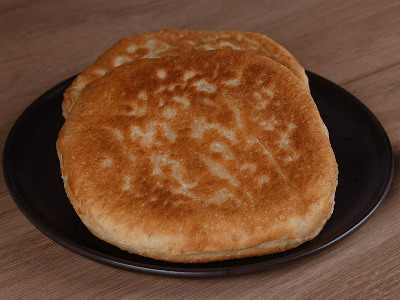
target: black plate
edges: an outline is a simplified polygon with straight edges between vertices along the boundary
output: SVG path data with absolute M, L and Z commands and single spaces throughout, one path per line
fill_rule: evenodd
M 130 254 L 98 239 L 89 232 L 75 213 L 64 191 L 59 169 L 59 163 L 55 148 L 58 133 L 64 122 L 61 112 L 61 105 L 64 91 L 71 83 L 74 78 L 70 78 L 48 91 L 29 106 L 16 122 L 10 133 L 5 146 L 3 160 L 5 179 L 11 195 L 22 212 L 39 230 L 61 245 L 83 256 L 102 263 L 123 269 L 161 275 L 188 277 L 211 277 L 243 274 L 267 269 L 292 261 L 319 251 L 342 239 L 360 227 L 375 211 L 388 192 L 392 180 L 394 167 L 393 154 L 389 140 L 382 126 L 374 116 L 360 101 L 338 86 L 315 74 L 308 72 L 311 91 L 323 119 L 330 132 L 331 141 L 339 166 L 339 182 L 334 213 L 320 234 L 313 240 L 304 244 L 297 248 L 281 253 L 259 257 L 247 258 L 218 262 L 194 264 L 168 263 Z

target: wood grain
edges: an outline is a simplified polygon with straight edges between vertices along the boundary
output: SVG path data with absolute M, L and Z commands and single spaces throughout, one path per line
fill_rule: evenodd
M 236 1 L 203 0 L 189 1 L 130 1 L 126 0 L 100 1 L 3 0 L 0 4 L 0 153 L 1 157 L 7 136 L 13 124 L 26 107 L 47 90 L 80 71 L 120 38 L 134 34 L 165 28 L 215 30 L 243 30 L 264 33 L 283 45 L 308 69 L 337 83 L 353 94 L 369 107 L 382 123 L 391 141 L 395 159 L 395 171 L 393 183 L 388 195 L 380 207 L 368 222 L 348 238 L 317 254 L 278 268 L 258 273 L 235 277 L 197 280 L 160 277 L 118 270 L 91 261 L 69 251 L 55 243 L 36 229 L 17 208 L 6 187 L 3 174 L 0 174 L 0 294 L 2 299 L 398 299 L 400 292 L 400 182 L 399 174 L 400 144 L 400 2 L 388 0 L 340 0 L 258 1 L 254 0 Z

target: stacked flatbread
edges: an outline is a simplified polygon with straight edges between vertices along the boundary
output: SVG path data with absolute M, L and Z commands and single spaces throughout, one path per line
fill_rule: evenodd
M 63 106 L 63 115 L 67 117 L 82 91 L 85 86 L 89 83 L 115 68 L 125 63 L 145 58 L 158 58 L 166 56 L 175 56 L 193 52 L 221 49 L 228 49 L 250 51 L 267 57 L 285 66 L 308 87 L 308 79 L 303 68 L 291 54 L 280 45 L 264 35 L 248 32 L 226 31 L 217 31 L 213 32 L 201 31 L 179 30 L 160 30 L 158 31 L 136 35 L 122 39 L 98 58 L 96 62 L 85 69 L 65 92 Z
M 75 210 L 83 222 L 94 235 L 124 250 L 137 254 L 166 261 L 190 263 L 215 261 L 281 252 L 295 247 L 316 237 L 332 214 L 338 170 L 327 132 L 309 91 L 304 71 L 288 52 L 267 38 L 256 34 L 237 32 L 161 31 L 122 40 L 107 52 L 93 65 L 85 70 L 66 93 L 65 110 L 66 121 L 59 135 L 57 146 L 66 192 Z M 129 51 L 142 53 L 140 58 L 116 67 Z M 157 58 L 144 58 L 157 56 L 162 52 L 168 56 Z M 164 38 L 169 41 L 168 47 L 162 42 L 156 42 Z M 283 59 L 275 61 L 267 57 Z M 285 61 L 291 68 L 284 66 Z

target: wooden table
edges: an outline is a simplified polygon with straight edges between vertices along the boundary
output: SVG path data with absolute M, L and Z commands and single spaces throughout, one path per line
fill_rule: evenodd
M 188 1 L 181 0 L 169 1 L 98 1 L 2 0 L 0 4 L 0 152 L 2 157 L 5 142 L 11 127 L 25 108 L 46 91 L 67 78 L 78 73 L 91 63 L 105 50 L 122 37 L 163 28 L 217 30 L 243 30 L 263 33 L 283 45 L 308 69 L 340 85 L 361 100 L 379 119 L 390 138 L 395 158 L 395 172 L 391 189 L 380 207 L 364 226 L 342 241 L 318 253 L 284 266 L 257 273 L 234 277 L 207 279 L 189 279 L 169 278 L 119 270 L 86 259 L 62 247 L 37 230 L 18 209 L 7 189 L 2 172 L 0 175 L 0 299 L 239 299 L 400 299 L 400 179 L 399 175 L 400 147 L 400 2 L 390 0 L 341 0 L 259 1 L 255 0 L 237 1 L 204 0 Z

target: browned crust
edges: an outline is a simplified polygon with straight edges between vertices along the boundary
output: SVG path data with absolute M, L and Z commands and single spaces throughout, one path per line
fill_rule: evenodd
M 157 58 L 165 56 L 174 56 L 197 51 L 203 51 L 213 49 L 233 49 L 250 51 L 270 58 L 285 66 L 308 87 L 308 79 L 303 68 L 291 54 L 283 47 L 264 35 L 256 33 L 237 31 L 207 31 L 185 30 L 161 30 L 137 35 L 124 38 L 118 42 L 98 58 L 95 63 L 86 68 L 74 81 L 64 94 L 63 111 L 64 117 L 68 116 L 74 104 L 78 99 L 81 92 L 86 85 L 122 63 L 144 58 Z
M 141 60 L 121 66 L 86 87 L 74 109 L 61 130 L 57 144 L 63 178 L 68 196 L 77 213 L 85 224 L 96 236 L 125 250 L 156 259 L 178 262 L 204 262 L 274 253 L 289 249 L 315 237 L 320 231 L 332 213 L 337 182 L 337 166 L 325 127 L 308 90 L 289 70 L 267 58 L 242 51 L 218 50 L 173 57 Z

